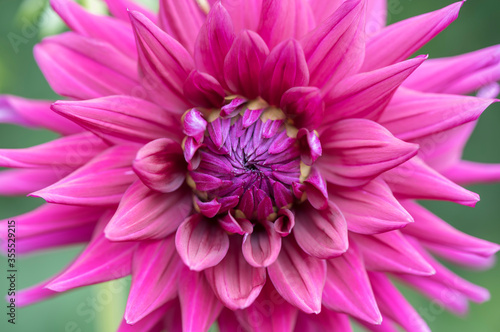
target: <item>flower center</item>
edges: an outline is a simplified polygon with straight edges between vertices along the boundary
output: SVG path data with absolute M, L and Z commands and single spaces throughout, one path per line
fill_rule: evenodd
M 184 145 L 185 155 L 190 167 L 189 178 L 195 193 L 195 202 L 201 213 L 209 217 L 234 209 L 240 216 L 249 220 L 274 219 L 278 210 L 284 207 L 289 207 L 294 203 L 293 188 L 300 183 L 305 168 L 301 166 L 299 146 L 295 137 L 296 129 L 287 124 L 284 113 L 280 110 L 269 106 L 261 101 L 250 102 L 236 97 L 218 112 L 207 112 L 197 109 L 190 110 L 184 117 L 184 130 L 187 135 Z

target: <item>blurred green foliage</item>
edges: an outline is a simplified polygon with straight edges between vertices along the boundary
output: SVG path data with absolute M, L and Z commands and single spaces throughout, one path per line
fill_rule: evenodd
M 18 95 L 30 98 L 57 99 L 47 84 L 32 58 L 32 47 L 42 36 L 60 31 L 64 27 L 45 10 L 46 0 L 28 0 L 22 1 L 0 0 L 0 93 Z M 7 323 L 6 306 L 1 307 L 0 331 L 65 331 L 69 332 L 112 331 L 117 325 L 123 312 L 129 280 L 125 279 L 112 287 L 107 284 L 83 288 L 26 308 L 17 309 L 17 324 L 13 326 Z M 467 1 L 462 9 L 459 19 L 418 53 L 429 53 L 431 58 L 454 55 L 500 43 L 500 4 L 497 0 Z M 418 311 L 426 314 L 428 323 L 434 331 L 500 331 L 500 266 L 487 271 L 480 272 L 454 268 L 461 276 L 491 290 L 492 300 L 482 305 L 472 304 L 467 317 L 457 317 L 438 309 L 420 295 L 408 289 L 402 289 Z M 500 243 L 500 184 L 474 186 L 469 189 L 481 194 L 481 200 L 475 209 L 442 202 L 425 202 L 427 207 L 459 229 L 473 235 Z M 483 115 L 465 151 L 465 159 L 486 162 L 500 162 L 500 130 L 500 107 L 494 104 Z M 82 248 L 81 247 L 50 251 L 18 259 L 18 289 L 25 288 L 41 281 L 56 273 L 70 262 Z M 17 148 L 30 146 L 53 139 L 56 135 L 42 130 L 29 130 L 13 126 L 0 125 L 0 148 Z M 389 21 L 394 22 L 448 5 L 452 1 L 420 0 L 388 0 L 391 10 Z M 15 198 L 1 197 L 0 202 L 0 218 L 6 218 L 26 212 L 41 204 L 40 199 L 19 197 Z M 1 257 L 0 294 L 4 294 L 7 288 L 5 276 L 5 258 Z M 111 294 L 110 300 L 102 301 L 99 306 L 91 309 L 92 299 L 103 298 L 107 293 Z M 12 44 L 8 34 L 15 34 L 24 38 L 17 45 Z M 88 5 L 93 6 L 100 0 L 81 0 Z M 112 290 L 120 287 L 124 289 L 118 292 Z M 100 12 L 101 7 L 92 7 Z M 151 6 L 155 1 L 147 1 Z

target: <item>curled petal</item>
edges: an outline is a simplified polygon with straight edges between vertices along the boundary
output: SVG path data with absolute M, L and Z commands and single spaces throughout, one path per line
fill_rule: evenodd
M 164 193 L 172 192 L 178 189 L 183 183 L 185 179 L 185 162 L 183 158 L 183 152 L 179 143 L 173 141 L 167 138 L 160 138 L 145 145 L 139 150 L 133 163 L 134 170 L 144 184 L 151 189 Z
M 266 267 L 273 263 L 277 258 L 281 249 L 281 236 L 275 231 L 273 223 L 264 220 L 261 224 L 255 226 L 252 233 L 245 234 L 243 238 L 242 251 L 247 262 L 254 267 Z
M 212 267 L 220 263 L 225 257 L 229 247 L 229 238 L 227 234 L 218 224 L 211 220 L 206 218 L 200 214 L 194 214 L 186 219 L 179 227 L 176 234 L 176 245 L 177 251 L 186 265 L 192 270 L 201 271 L 207 268 Z
M 293 120 L 294 126 L 301 128 L 303 127 L 312 130 L 316 129 L 324 119 L 323 117 L 325 106 L 320 90 L 315 87 L 292 87 L 283 94 L 280 104 L 283 111 Z
M 299 143 L 301 155 L 301 159 L 306 165 L 311 166 L 322 154 L 322 149 L 320 140 L 316 132 L 309 132 L 307 129 L 303 128 L 298 131 L 297 138 Z
M 205 73 L 200 72 L 194 69 L 189 75 L 184 83 L 183 88 L 184 94 L 188 100 L 197 106 L 209 108 L 217 108 L 223 105 L 225 93 L 222 87 L 215 78 Z
M 288 237 L 283 242 L 282 249 L 275 263 L 267 267 L 269 276 L 274 286 L 280 295 L 291 304 L 303 311 L 307 313 L 319 313 L 321 310 L 321 299 L 326 277 L 326 265 L 325 261 L 310 256 L 300 249 L 294 239 Z
M 231 245 L 226 256 L 219 264 L 211 268 L 205 269 L 205 275 L 215 294 L 224 305 L 233 310 L 246 308 L 251 305 L 260 293 L 266 281 L 266 269 L 253 267 L 247 263 L 241 251 L 241 240 L 238 239 L 238 234 L 231 236 Z
M 315 257 L 324 259 L 338 256 L 344 253 L 348 249 L 347 226 L 344 217 L 338 207 L 330 201 L 325 210 L 317 210 L 308 204 L 303 203 L 300 207 L 296 209 L 296 223 L 294 228 L 294 232 L 297 242 L 302 249 L 308 254 Z

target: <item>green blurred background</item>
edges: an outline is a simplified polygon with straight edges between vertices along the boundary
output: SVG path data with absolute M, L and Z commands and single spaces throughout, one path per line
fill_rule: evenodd
M 0 93 L 40 99 L 57 99 L 56 95 L 52 92 L 35 63 L 32 54 L 32 47 L 40 40 L 41 36 L 57 32 L 64 28 L 63 24 L 44 9 L 45 0 L 28 0 L 22 1 L 0 0 Z M 129 280 L 125 279 L 112 285 L 107 284 L 88 287 L 63 294 L 44 302 L 25 308 L 18 309 L 15 326 L 7 323 L 6 306 L 0 311 L 0 331 L 65 331 L 69 332 L 112 331 L 118 326 L 124 309 Z M 458 20 L 418 53 L 428 53 L 432 57 L 451 56 L 500 43 L 500 3 L 496 0 L 471 1 L 465 3 Z M 500 268 L 497 264 L 493 269 L 483 272 L 454 268 L 461 276 L 490 290 L 493 299 L 482 305 L 472 304 L 468 316 L 457 317 L 440 310 L 434 312 L 428 322 L 433 331 L 472 331 L 489 332 L 500 331 Z M 449 203 L 437 202 L 426 203 L 433 211 L 459 229 L 473 235 L 495 242 L 500 243 L 500 184 L 471 186 L 470 189 L 480 194 L 482 198 L 475 209 Z M 465 159 L 484 162 L 500 162 L 500 129 L 500 105 L 493 105 L 483 115 L 465 151 Z M 49 251 L 18 259 L 18 289 L 24 288 L 46 279 L 64 267 L 82 248 L 73 247 L 60 250 Z M 26 147 L 50 140 L 56 137 L 53 133 L 40 130 L 32 130 L 6 125 L 0 125 L 0 148 L 17 148 Z M 443 7 L 453 1 L 431 0 L 389 0 L 391 12 L 389 19 L 392 22 Z M 41 204 L 41 199 L 18 197 L 0 197 L 0 218 L 6 218 L 26 212 Z M 403 288 L 405 294 L 419 311 L 430 310 L 430 302 L 414 292 Z M 5 258 L 1 256 L 0 294 L 4 294 L 7 289 Z M 16 51 L 10 44 L 9 35 L 26 36 Z M 98 0 L 84 1 L 98 11 L 103 9 Z M 90 303 L 96 300 L 99 305 L 93 308 Z

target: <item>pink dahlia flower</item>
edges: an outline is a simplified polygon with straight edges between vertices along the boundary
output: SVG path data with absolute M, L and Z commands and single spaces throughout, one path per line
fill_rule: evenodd
M 88 245 L 75 261 L 56 276 L 17 295 L 24 306 L 74 288 L 132 275 L 131 289 L 120 331 L 206 331 L 216 321 L 221 331 L 350 331 L 349 316 L 372 331 L 395 331 L 396 324 L 408 331 L 428 331 L 427 325 L 393 285 L 389 276 L 413 287 L 455 313 L 465 313 L 468 301 L 487 301 L 489 292 L 460 278 L 438 262 L 433 255 L 470 267 L 488 267 L 500 246 L 461 233 L 416 203 L 416 199 L 446 200 L 473 207 L 480 198 L 458 184 L 500 179 L 500 166 L 461 161 L 461 154 L 475 121 L 498 93 L 500 52 L 498 46 L 451 58 L 430 60 L 425 56 L 407 58 L 456 19 L 462 2 L 384 27 L 385 0 L 225 0 L 219 1 L 161 0 L 159 14 L 152 13 L 127 0 L 106 0 L 113 17 L 91 15 L 71 0 L 53 0 L 51 5 L 73 31 L 44 39 L 35 49 L 35 58 L 52 88 L 67 99 L 54 102 L 32 101 L 10 96 L 2 96 L 2 121 L 33 127 L 45 127 L 61 134 L 61 139 L 26 149 L 0 151 L 0 166 L 14 168 L 0 173 L 2 194 L 27 194 L 45 199 L 48 204 L 18 217 L 18 251 L 27 252 L 88 241 Z M 464 96 L 479 90 L 478 96 Z

